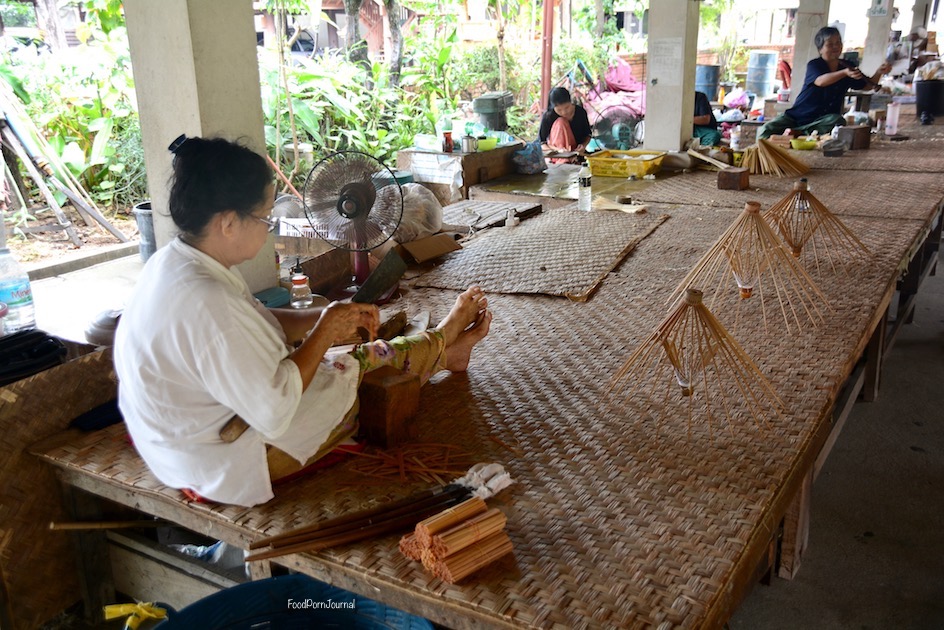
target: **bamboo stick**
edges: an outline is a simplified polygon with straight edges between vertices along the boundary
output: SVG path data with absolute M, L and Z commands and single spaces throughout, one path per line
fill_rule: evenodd
M 433 500 L 457 497 L 465 498 L 471 491 L 461 486 L 447 486 L 430 490 L 396 501 L 380 505 L 364 510 L 343 515 L 298 528 L 251 543 L 248 549 L 252 550 L 271 545 L 279 541 L 344 525 L 348 528 L 370 523 L 373 517 L 386 514 L 398 515 L 401 510 L 408 509 L 412 507 L 425 505 L 427 500 Z
M 691 156 L 705 162 L 722 170 L 729 169 L 731 165 L 710 157 L 692 149 L 688 149 L 687 153 Z
M 767 313 L 767 299 L 764 292 L 765 280 L 768 287 L 772 286 L 777 309 L 781 312 L 788 332 L 802 330 L 801 314 L 815 326 L 824 319 L 819 304 L 829 309 L 827 298 L 816 285 L 814 281 L 785 249 L 781 241 L 761 214 L 759 202 L 748 201 L 741 215 L 722 235 L 675 289 L 670 299 L 674 301 L 684 294 L 686 289 L 700 286 L 711 292 L 710 304 L 713 308 L 726 287 L 733 284 L 739 292 L 741 300 L 747 300 L 756 294 L 759 298 L 765 330 L 768 330 Z
M 411 532 L 401 538 L 398 546 L 402 554 L 411 561 L 422 561 L 422 548 L 417 539 L 415 533 Z
M 423 547 L 430 547 L 433 535 L 443 532 L 459 524 L 468 519 L 488 511 L 484 501 L 478 497 L 471 497 L 453 508 L 443 511 L 417 523 L 415 529 L 416 538 Z
M 444 505 L 437 505 L 421 509 L 414 513 L 387 520 L 351 531 L 343 532 L 338 534 L 301 542 L 283 547 L 279 547 L 253 554 L 247 557 L 246 561 L 264 560 L 296 553 L 315 552 L 330 548 L 400 531 L 413 525 L 417 518 L 423 519 L 442 510 Z M 449 499 L 455 503 L 459 499 Z
M 506 532 L 500 531 L 491 536 L 452 555 L 438 560 L 432 560 L 432 572 L 438 577 L 449 583 L 453 584 L 513 551 L 513 546 Z M 427 556 L 431 553 L 425 552 L 423 558 L 425 567 Z
M 784 405 L 769 382 L 757 366 L 702 302 L 702 291 L 689 287 L 684 296 L 652 334 L 636 349 L 615 374 L 606 395 L 621 392 L 628 402 L 639 392 L 651 406 L 661 411 L 656 423 L 668 416 L 678 415 L 678 406 L 687 407 L 689 438 L 697 410 L 703 417 L 712 441 L 716 412 L 723 412 L 730 432 L 735 415 L 731 410 L 735 401 L 730 394 L 735 393 L 757 426 L 766 427 L 768 412 L 783 420 Z M 637 410 L 652 416 L 647 407 L 641 406 Z
M 506 517 L 499 509 L 492 508 L 447 530 L 432 536 L 429 548 L 434 557 L 440 559 L 449 556 L 494 534 L 503 530 L 506 523 Z
M 153 527 L 160 527 L 169 525 L 168 521 L 158 520 L 127 520 L 123 521 L 99 521 L 77 522 L 49 522 L 49 529 L 55 531 L 97 530 L 106 529 L 138 528 Z
M 870 253 L 867 247 L 844 223 L 810 192 L 807 180 L 803 178 L 796 182 L 793 191 L 768 209 L 763 217 L 778 227 L 779 233 L 791 250 L 794 257 L 800 259 L 805 249 L 812 252 L 813 264 L 818 270 L 820 266 L 819 254 L 825 256 L 834 271 L 848 261 L 853 261 L 856 256 L 866 256 Z

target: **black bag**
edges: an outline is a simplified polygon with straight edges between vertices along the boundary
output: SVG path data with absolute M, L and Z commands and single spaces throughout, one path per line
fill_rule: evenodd
M 41 330 L 24 330 L 0 338 L 0 387 L 28 377 L 54 366 L 63 363 L 68 350 L 60 340 Z

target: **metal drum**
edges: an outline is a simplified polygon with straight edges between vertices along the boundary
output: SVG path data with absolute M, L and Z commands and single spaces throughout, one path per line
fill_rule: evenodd
M 719 85 L 720 69 L 719 65 L 700 65 L 696 65 L 695 76 L 695 90 L 703 93 L 708 96 L 709 101 L 715 101 L 717 98 Z
M 750 51 L 747 78 L 746 76 L 745 91 L 755 93 L 757 98 L 763 100 L 773 94 L 779 55 L 779 51 L 761 50 Z

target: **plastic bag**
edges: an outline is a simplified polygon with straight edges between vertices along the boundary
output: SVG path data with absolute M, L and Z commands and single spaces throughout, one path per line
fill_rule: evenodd
M 543 172 L 547 169 L 547 165 L 539 139 L 525 145 L 524 148 L 515 152 L 512 157 L 516 172 L 522 174 L 538 174 Z
M 739 108 L 748 106 L 749 102 L 749 98 L 746 92 L 740 88 L 736 88 L 724 97 L 723 104 L 729 108 Z
M 443 213 L 441 204 L 430 190 L 420 184 L 414 183 L 406 183 L 401 186 L 403 197 L 403 213 L 401 221 L 393 236 L 398 243 L 406 243 L 438 233 L 442 226 Z

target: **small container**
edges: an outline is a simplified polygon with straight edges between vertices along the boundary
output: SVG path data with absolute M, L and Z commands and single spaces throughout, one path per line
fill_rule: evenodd
M 476 151 L 478 147 L 478 140 L 474 137 L 470 135 L 461 137 L 461 149 L 463 153 L 471 153 Z
M 448 153 L 452 153 L 453 151 L 452 131 L 443 131 L 443 152 Z
M 580 170 L 578 177 L 578 209 L 582 211 L 590 211 L 592 208 L 592 175 L 589 167 L 585 166 Z
M 885 132 L 887 136 L 892 136 L 897 135 L 900 112 L 900 103 L 896 102 L 892 102 L 887 105 L 886 113 Z
M 296 273 L 291 277 L 290 306 L 297 309 L 307 308 L 311 306 L 314 300 L 309 283 L 308 276 L 302 273 Z

